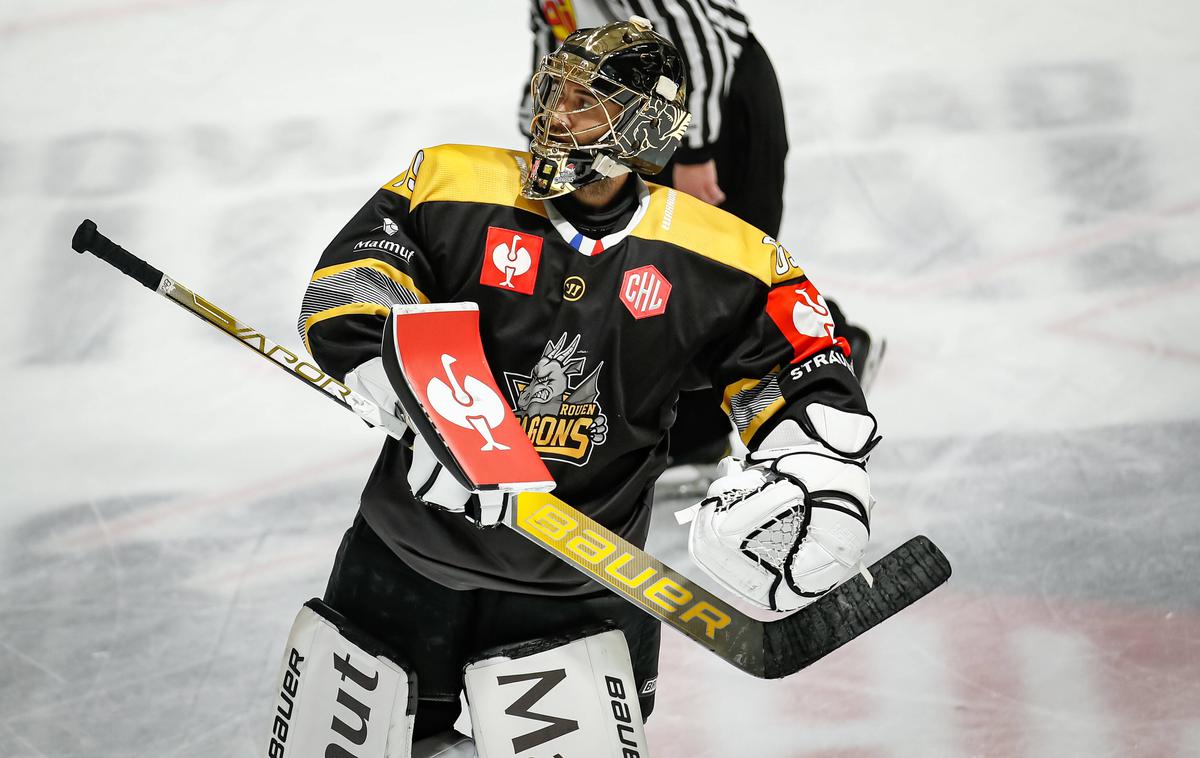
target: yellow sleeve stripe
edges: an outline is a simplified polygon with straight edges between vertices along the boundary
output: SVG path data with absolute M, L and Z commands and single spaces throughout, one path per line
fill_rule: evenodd
M 372 269 L 378 271 L 392 281 L 409 291 L 422 303 L 429 303 L 430 299 L 417 287 L 413 279 L 408 275 L 386 262 L 375 258 L 366 258 L 318 269 L 314 273 L 310 281 L 315 282 L 341 273 L 353 269 Z
M 747 389 L 751 389 L 762 383 L 763 379 L 743 379 L 729 385 L 725 388 L 721 407 L 728 415 L 731 410 L 731 402 L 733 397 Z
M 303 335 L 306 348 L 312 353 L 309 337 L 310 330 L 315 324 L 338 316 L 364 314 L 386 317 L 390 312 L 390 308 L 382 303 L 397 302 L 410 302 L 429 303 L 430 299 L 416 286 L 412 278 L 386 262 L 375 258 L 366 258 L 319 269 L 313 274 L 303 309 L 308 310 L 311 297 L 315 307 L 312 313 L 305 318 L 303 324 Z M 331 283 L 336 294 L 332 297 L 320 297 L 321 285 L 312 285 L 343 274 L 344 281 L 335 281 Z M 396 285 L 396 289 L 390 290 L 360 275 L 366 271 L 374 271 Z M 339 305 L 315 310 L 323 305 L 330 305 L 331 301 Z M 343 302 L 353 298 L 354 302 Z
M 748 445 L 755 434 L 759 429 L 765 423 L 781 408 L 786 404 L 784 398 L 778 398 L 762 411 L 753 418 L 745 429 L 739 431 L 739 435 L 743 443 Z
M 748 445 L 757 431 L 786 404 L 778 385 L 778 367 L 761 379 L 750 379 L 740 380 L 727 386 L 723 394 L 722 408 L 732 421 L 742 441 Z M 739 400 L 737 407 L 733 407 L 735 398 Z
M 307 318 L 304 325 L 304 335 L 305 347 L 311 356 L 312 352 L 309 336 L 314 325 L 328 319 L 348 315 L 357 315 L 361 314 L 382 316 L 386 318 L 391 313 L 391 309 L 376 303 L 351 303 L 318 312 Z

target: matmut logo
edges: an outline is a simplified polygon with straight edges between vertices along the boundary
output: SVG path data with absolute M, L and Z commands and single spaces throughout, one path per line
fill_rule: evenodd
M 664 313 L 673 286 L 654 265 L 647 265 L 625 272 L 621 286 L 620 299 L 636 320 L 660 315 Z

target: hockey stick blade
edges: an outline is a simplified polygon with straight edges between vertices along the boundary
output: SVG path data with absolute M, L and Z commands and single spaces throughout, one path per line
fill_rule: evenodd
M 914 538 L 870 567 L 876 581 L 873 589 L 857 576 L 807 607 L 781 620 L 763 622 L 752 618 L 549 493 L 522 492 L 503 523 L 583 573 L 746 672 L 759 678 L 779 678 L 800 670 L 852 640 L 940 586 L 951 574 L 946 557 L 925 537 Z M 402 437 L 406 425 L 364 396 L 354 392 L 315 365 L 283 347 L 100 234 L 90 219 L 78 227 L 71 245 L 79 253 L 89 251 L 117 269 L 242 343 L 273 363 L 394 437 Z
M 952 569 L 948 559 L 930 539 L 922 535 L 912 538 L 871 566 L 874 584 L 873 588 L 860 576 L 856 576 L 825 595 L 793 616 L 766 624 L 764 631 L 764 677 L 772 679 L 786 676 L 811 664 L 889 618 L 931 592 L 949 579 Z

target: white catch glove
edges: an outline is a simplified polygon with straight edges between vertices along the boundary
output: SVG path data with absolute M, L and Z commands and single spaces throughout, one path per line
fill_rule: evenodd
M 502 521 L 511 497 L 501 492 L 489 491 L 475 493 L 462 486 L 436 457 L 428 444 L 421 435 L 416 434 L 412 448 L 413 455 L 407 478 L 408 483 L 415 497 L 430 506 L 450 512 L 463 514 L 466 518 L 481 527 L 495 526 Z
M 875 431 L 874 419 L 818 406 L 809 410 L 810 421 L 834 421 L 833 443 L 811 440 L 793 421 L 782 435 L 770 435 L 796 444 L 761 449 L 740 460 L 726 458 L 720 465 L 721 476 L 710 485 L 707 498 L 694 508 L 688 550 L 697 564 L 717 581 L 761 608 L 784 612 L 798 610 L 861 571 L 870 580 L 862 562 L 870 531 L 870 515 L 873 503 L 868 476 L 861 460 L 835 453 L 833 449 L 865 451 Z M 809 426 L 826 433 L 830 427 L 817 423 Z

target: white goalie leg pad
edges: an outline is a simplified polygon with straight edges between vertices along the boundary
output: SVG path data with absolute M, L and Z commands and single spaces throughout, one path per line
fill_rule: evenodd
M 416 703 L 415 676 L 386 652 L 383 645 L 350 625 L 342 616 L 315 598 L 303 606 L 291 629 L 276 686 L 276 701 L 266 753 L 268 758 L 409 758 Z
M 474 740 L 480 758 L 529 758 L 558 755 L 574 758 L 635 758 L 649 755 L 627 643 L 620 630 L 590 630 L 574 635 L 530 641 L 498 650 L 465 666 L 465 685 Z

